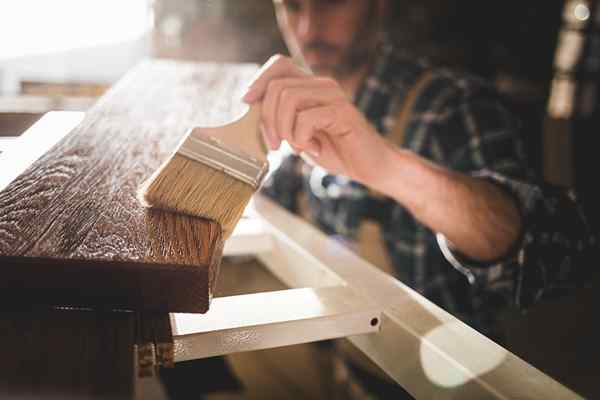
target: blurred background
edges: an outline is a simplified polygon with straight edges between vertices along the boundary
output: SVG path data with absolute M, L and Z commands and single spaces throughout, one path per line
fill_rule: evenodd
M 272 53 L 287 53 L 275 22 L 272 0 L 65 0 L 3 0 L 0 6 L 0 113 L 21 112 L 21 123 L 11 116 L 0 116 L 0 134 L 6 136 L 18 133 L 40 114 L 51 109 L 84 110 L 112 84 L 141 59 L 148 57 L 170 58 L 179 60 L 263 63 Z M 576 74 L 587 58 L 585 48 L 594 46 L 594 2 L 583 0 L 546 0 L 542 2 L 525 2 L 514 0 L 487 2 L 472 0 L 396 0 L 391 2 L 396 23 L 392 36 L 399 46 L 414 57 L 426 57 L 435 64 L 468 70 L 491 80 L 512 102 L 521 115 L 533 166 L 545 172 L 550 181 L 570 185 L 579 179 L 579 186 L 587 189 L 585 176 L 586 164 L 581 165 L 576 177 L 573 168 L 588 155 L 584 154 L 573 161 L 569 130 L 577 95 Z
M 263 63 L 274 53 L 287 53 L 276 24 L 272 0 L 1 0 L 0 5 L 0 149 L 23 132 L 46 112 L 53 110 L 85 110 L 127 71 L 142 59 L 152 57 L 201 62 L 240 62 Z M 489 79 L 512 103 L 521 116 L 527 145 L 533 164 L 549 182 L 575 187 L 583 194 L 587 210 L 598 227 L 598 198 L 594 187 L 599 161 L 595 154 L 599 110 L 597 96 L 600 67 L 600 11 L 596 0 L 492 1 L 470 0 L 392 0 L 396 28 L 392 35 L 397 44 L 411 56 L 428 58 L 433 64 L 466 70 Z M 518 316 L 507 316 L 507 325 L 512 333 L 510 350 L 582 393 L 593 393 L 597 376 L 596 359 L 585 341 L 572 339 L 584 331 L 591 337 L 599 333 L 592 320 L 583 314 L 591 305 L 591 293 L 584 293 L 588 306 L 580 306 L 579 298 L 558 306 L 553 304 L 532 313 L 526 321 Z
M 30 125 L 40 114 L 50 110 L 85 110 L 112 84 L 141 59 L 148 57 L 172 58 L 177 60 L 264 63 L 272 53 L 287 53 L 275 22 L 272 0 L 3 0 L 0 4 L 0 135 L 4 143 Z M 433 64 L 467 70 L 491 80 L 513 104 L 524 124 L 524 133 L 533 166 L 543 173 L 547 180 L 562 185 L 576 185 L 588 200 L 590 213 L 596 221 L 600 220 L 595 205 L 599 199 L 593 188 L 593 173 L 597 167 L 594 130 L 597 107 L 596 96 L 600 63 L 600 38 L 597 34 L 600 19 L 596 0 L 495 1 L 459 0 L 393 0 L 393 13 L 397 23 L 391 37 L 411 56 L 428 58 Z
M 0 136 L 7 142 L 9 137 L 17 136 L 44 113 L 51 110 L 71 110 L 84 111 L 129 69 L 144 58 L 156 57 L 195 61 L 250 62 L 261 63 L 275 52 L 285 52 L 276 27 L 271 1 L 183 0 L 3 0 L 0 4 Z

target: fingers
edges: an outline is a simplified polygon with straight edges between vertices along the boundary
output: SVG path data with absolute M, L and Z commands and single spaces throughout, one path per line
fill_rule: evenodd
M 261 113 L 261 119 L 267 136 L 274 138 L 273 142 L 275 147 L 271 147 L 271 149 L 277 149 L 283 137 L 278 134 L 280 131 L 277 127 L 276 121 L 278 114 L 279 104 L 282 92 L 287 88 L 296 88 L 305 86 L 310 87 L 316 84 L 310 80 L 302 78 L 286 78 L 282 79 L 272 80 L 268 85 L 268 89 L 263 97 Z
M 299 87 L 286 87 L 274 91 L 269 90 L 266 98 L 268 106 L 263 108 L 262 120 L 266 128 L 271 134 L 289 142 L 294 142 L 293 134 L 295 122 L 298 113 L 304 110 L 324 106 L 345 100 L 342 94 L 335 89 L 323 86 L 313 82 L 312 86 L 310 85 Z
M 265 127 L 263 123 L 260 123 L 260 130 L 262 134 L 263 138 L 265 144 L 266 143 L 267 147 L 272 150 L 278 150 L 281 144 L 281 139 L 277 136 L 275 136 L 268 131 Z
M 318 138 L 318 130 L 331 124 L 332 115 L 336 115 L 332 106 L 339 107 L 346 104 L 350 105 L 349 100 L 337 82 L 333 79 L 314 76 L 306 73 L 296 66 L 289 58 L 281 56 L 274 56 L 262 67 L 254 81 L 242 99 L 247 102 L 251 103 L 261 100 L 261 129 L 266 142 L 270 149 L 274 150 L 279 148 L 282 140 L 286 140 L 296 151 L 309 151 L 315 154 L 320 152 L 322 144 Z M 320 110 L 305 114 L 304 121 L 300 130 L 295 127 L 299 115 L 305 111 L 313 109 Z
M 331 107 L 321 107 L 309 109 L 298 113 L 294 131 L 290 142 L 294 143 L 295 147 L 302 151 L 306 151 L 314 157 L 318 156 L 322 150 L 323 132 L 321 131 L 326 131 L 327 127 L 334 124 L 335 113 Z
M 275 55 L 268 60 L 258 71 L 257 76 L 249 87 L 242 99 L 248 103 L 252 103 L 261 99 L 264 95 L 270 82 L 275 79 L 282 78 L 301 78 L 311 76 L 296 66 L 290 58 L 279 55 Z

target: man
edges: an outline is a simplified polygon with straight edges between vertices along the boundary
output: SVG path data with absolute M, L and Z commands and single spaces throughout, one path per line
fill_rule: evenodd
M 316 164 L 304 177 L 291 173 L 289 164 L 275 173 L 268 192 L 296 212 L 296 193 L 306 185 L 315 221 L 330 233 L 352 236 L 363 218 L 378 218 L 398 276 L 441 306 L 472 323 L 468 295 L 469 285 L 463 274 L 450 267 L 439 250 L 433 232 L 440 232 L 462 253 L 476 260 L 491 261 L 508 254 L 520 234 L 519 210 L 509 194 L 497 185 L 456 172 L 470 173 L 487 168 L 516 178 L 525 178 L 529 175 L 518 134 L 518 124 L 489 89 L 473 78 L 455 76 L 445 72 L 436 73 L 422 91 L 412 111 L 412 118 L 406 129 L 402 148 L 386 140 L 384 135 L 392 129 L 405 96 L 426 69 L 423 65 L 396 57 L 392 49 L 380 43 L 382 32 L 378 29 L 385 13 L 386 1 L 349 0 L 339 1 L 292 0 L 276 2 L 278 22 L 291 53 L 306 63 L 315 74 L 307 74 L 288 58 L 275 56 L 267 64 L 244 98 L 247 102 L 262 100 L 264 138 L 272 150 L 278 148 L 282 140 L 287 140 L 296 151 Z M 332 197 L 314 186 L 337 187 Z M 383 199 L 369 195 L 371 190 L 386 195 Z M 365 215 L 375 208 L 383 213 L 378 216 Z M 323 169 L 329 173 L 315 183 Z M 297 157 L 288 163 L 302 163 Z
M 293 212 L 300 212 L 299 194 L 307 195 L 311 219 L 327 232 L 355 241 L 364 221 L 375 221 L 382 231 L 382 240 L 397 277 L 451 313 L 496 339 L 493 321 L 500 309 L 511 303 L 524 307 L 552 289 L 571 285 L 578 279 L 572 261 L 584 253 L 576 249 L 591 248 L 595 242 L 571 196 L 556 191 L 548 199 L 539 187 L 522 183 L 534 178 L 522 149 L 518 122 L 491 88 L 477 78 L 430 69 L 424 64 L 398 56 L 385 37 L 384 22 L 390 2 L 383 0 L 275 0 L 278 23 L 294 59 L 276 55 L 266 64 L 243 98 L 247 103 L 262 102 L 262 132 L 270 149 L 277 149 L 285 139 L 296 152 L 274 174 L 264 191 Z M 414 96 L 401 145 L 387 139 L 410 97 Z M 561 268 L 549 268 L 546 262 L 532 263 L 530 256 L 544 261 L 544 249 L 551 248 L 553 257 L 561 253 Z M 554 235 L 553 228 L 566 229 L 569 235 Z M 562 208 L 570 212 L 557 213 Z

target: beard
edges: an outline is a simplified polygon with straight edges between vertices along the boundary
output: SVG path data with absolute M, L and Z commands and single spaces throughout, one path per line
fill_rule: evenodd
M 332 72 L 334 77 L 342 79 L 362 68 L 370 64 L 373 60 L 381 34 L 381 21 L 378 17 L 374 6 L 369 8 L 369 13 L 364 20 L 364 24 L 356 31 L 351 46 L 344 52 L 339 63 L 334 67 Z
M 342 49 L 322 41 L 317 41 L 307 44 L 302 50 L 304 61 L 316 75 L 331 76 L 338 79 L 342 79 L 352 74 L 366 65 L 371 57 L 371 52 L 372 42 L 358 47 L 356 42 L 353 42 L 351 47 L 347 49 Z M 319 54 L 320 61 L 311 62 L 311 58 L 308 54 Z
M 327 42 L 322 40 L 316 40 L 308 43 L 300 49 L 297 49 L 300 54 L 295 55 L 300 59 L 317 75 L 330 76 L 336 79 L 341 80 L 353 74 L 353 73 L 370 64 L 377 49 L 377 44 L 381 33 L 380 24 L 382 21 L 378 18 L 375 6 L 370 6 L 367 17 L 361 25 L 355 32 L 349 46 L 345 48 Z M 322 60 L 325 59 L 325 62 L 309 62 L 310 54 L 318 54 Z

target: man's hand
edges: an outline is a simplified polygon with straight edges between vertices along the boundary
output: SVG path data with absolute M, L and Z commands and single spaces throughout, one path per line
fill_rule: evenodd
M 494 260 L 507 254 L 518 238 L 522 222 L 514 199 L 492 183 L 447 169 L 428 160 L 411 151 L 394 146 L 377 133 L 361 113 L 352 104 L 338 83 L 330 79 L 311 76 L 297 67 L 287 57 L 275 56 L 259 72 L 258 76 L 242 100 L 252 103 L 262 100 L 262 124 L 263 133 L 270 148 L 277 149 L 282 140 L 287 140 L 296 151 L 308 153 L 314 161 L 332 173 L 346 175 L 395 200 L 412 213 L 415 218 L 432 230 L 443 234 L 462 253 L 476 260 Z
M 246 103 L 262 102 L 262 131 L 269 148 L 274 150 L 279 148 L 282 140 L 286 140 L 298 153 L 308 154 L 310 159 L 330 172 L 347 176 L 355 180 L 368 184 L 383 164 L 383 156 L 387 147 L 385 140 L 379 135 L 362 114 L 352 103 L 338 83 L 333 79 L 314 76 L 303 71 L 288 58 L 283 56 L 273 56 L 263 67 L 243 98 Z

